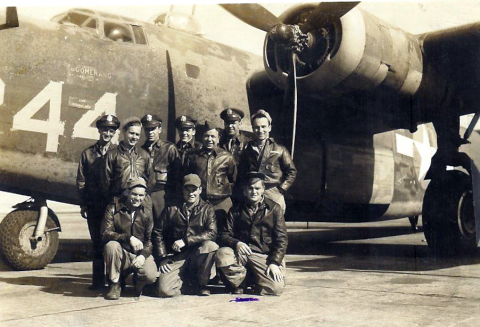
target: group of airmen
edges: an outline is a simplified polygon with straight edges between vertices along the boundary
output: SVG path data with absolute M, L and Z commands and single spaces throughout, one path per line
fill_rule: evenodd
M 169 297 L 194 292 L 202 296 L 210 296 L 209 280 L 221 280 L 229 292 L 240 294 L 249 289 L 261 295 L 280 295 L 285 287 L 285 255 L 288 242 L 284 216 L 286 206 L 284 196 L 296 178 L 296 169 L 288 149 L 271 139 L 272 119 L 268 112 L 261 109 L 251 116 L 253 139 L 239 130 L 244 114 L 240 109 L 227 108 L 219 115 L 224 122 L 224 130 L 206 121 L 201 144 L 195 140 L 197 122 L 186 114 L 177 118 L 175 124 L 180 140 L 175 144 L 161 139 L 162 119 L 154 114 L 147 114 L 141 119 L 134 117 L 125 120 L 122 125 L 123 139 L 117 146 L 111 142 L 121 123 L 115 115 L 106 115 L 97 120 L 96 125 L 100 136 L 97 142 L 82 152 L 77 175 L 77 186 L 81 200 L 81 216 L 86 218 L 94 250 L 92 281 L 91 289 L 103 289 L 107 278 L 109 288 L 105 299 L 114 300 L 119 298 L 125 285 L 125 278 L 132 273 L 136 296 L 140 296 L 146 285 L 151 284 L 155 294 L 161 297 Z M 137 145 L 143 129 L 146 140 L 142 146 Z

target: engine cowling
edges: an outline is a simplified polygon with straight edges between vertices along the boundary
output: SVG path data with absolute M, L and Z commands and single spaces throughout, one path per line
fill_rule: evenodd
M 354 8 L 330 26 L 315 30 L 310 32 L 311 46 L 298 55 L 297 70 L 297 82 L 299 91 L 321 96 L 337 95 L 360 90 L 371 91 L 380 87 L 408 96 L 413 96 L 419 89 L 423 74 L 422 55 L 418 39 L 414 36 L 398 28 L 392 26 L 362 9 Z M 267 34 L 264 46 L 264 63 L 266 72 L 271 81 L 278 87 L 284 89 L 286 82 L 288 67 L 288 53 L 282 46 L 278 44 Z M 316 6 L 311 4 L 294 6 L 281 15 L 280 19 L 286 24 L 302 24 Z

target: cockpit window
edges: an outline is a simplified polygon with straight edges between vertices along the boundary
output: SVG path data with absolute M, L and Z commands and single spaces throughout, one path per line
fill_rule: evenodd
M 84 25 L 83 25 L 84 27 L 96 29 L 97 27 L 97 20 L 94 18 L 93 18 L 89 21 Z
M 119 23 L 109 22 L 105 21 L 104 26 L 105 36 L 110 39 L 117 42 L 129 42 L 133 43 L 134 41 L 133 34 L 131 29 L 128 25 Z
M 135 36 L 135 42 L 138 44 L 147 44 L 147 42 L 145 34 L 143 28 L 140 26 L 135 25 L 131 25 Z
M 59 21 L 59 23 L 64 24 L 68 24 L 80 26 L 88 19 L 90 18 L 90 16 L 74 12 L 69 12 L 64 18 Z

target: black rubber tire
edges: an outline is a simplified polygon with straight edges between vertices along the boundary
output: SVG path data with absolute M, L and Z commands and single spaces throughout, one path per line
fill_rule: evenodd
M 426 191 L 423 203 L 422 213 L 423 227 L 426 240 L 428 245 L 433 252 L 438 255 L 450 255 L 461 254 L 471 252 L 476 249 L 476 241 L 473 208 L 473 202 L 470 177 L 464 173 L 457 171 L 448 171 L 443 178 L 430 183 Z M 460 228 L 465 225 L 466 220 L 461 220 L 460 217 L 465 217 L 468 210 L 468 217 L 473 218 L 473 229 L 471 218 L 469 221 L 469 234 Z
M 42 240 L 34 247 L 29 240 L 29 237 L 33 235 L 38 215 L 38 211 L 28 210 L 18 210 L 10 213 L 3 219 L 0 225 L 0 251 L 3 255 L 3 259 L 9 266 L 15 270 L 30 270 L 41 269 L 51 262 L 55 256 L 58 249 L 59 241 L 58 231 L 53 231 L 45 233 Z M 52 219 L 48 217 L 45 230 L 57 227 Z

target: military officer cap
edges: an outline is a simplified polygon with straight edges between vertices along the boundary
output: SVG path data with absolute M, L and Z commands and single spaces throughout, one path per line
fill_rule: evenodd
M 244 118 L 244 113 L 242 110 L 234 108 L 228 108 L 224 110 L 223 110 L 220 115 L 220 118 L 225 121 L 239 121 Z
M 245 175 L 246 178 L 244 178 L 248 181 L 252 179 L 259 179 L 263 181 L 265 180 L 265 174 L 260 172 L 250 171 L 252 172 L 247 172 Z
M 197 187 L 198 189 L 201 185 L 201 181 L 198 175 L 194 174 L 189 174 L 185 176 L 183 180 L 183 187 L 191 185 Z
M 136 178 L 134 178 L 130 179 L 127 183 L 127 187 L 129 190 L 134 188 L 137 187 L 142 187 L 146 189 L 147 188 L 146 183 L 144 179 L 140 177 Z
M 218 126 L 217 126 L 214 124 L 210 122 L 206 121 L 205 120 L 205 125 L 204 132 L 211 131 L 209 130 L 214 130 L 214 129 L 218 131 L 219 130 Z
M 175 122 L 175 125 L 177 129 L 184 128 L 195 128 L 196 124 L 196 120 L 195 120 L 189 116 L 185 115 L 181 115 L 183 116 L 178 117 Z
M 269 113 L 262 109 L 259 109 L 256 113 L 251 116 L 251 121 L 253 122 L 254 119 L 259 118 L 266 118 L 269 122 L 270 125 L 272 123 L 272 119 Z
M 120 122 L 116 116 L 112 115 L 104 115 L 96 121 L 96 127 L 98 128 L 107 127 L 111 127 L 115 129 L 116 131 L 120 126 Z
M 148 114 L 141 119 L 142 126 L 145 128 L 154 128 L 158 127 L 162 125 L 162 119 L 156 115 Z

